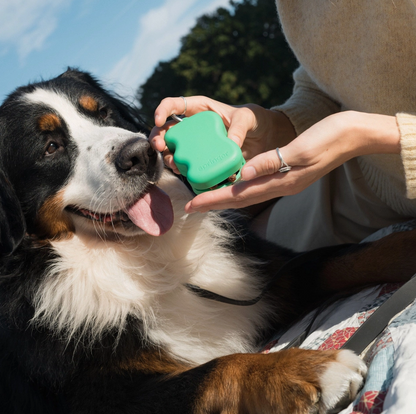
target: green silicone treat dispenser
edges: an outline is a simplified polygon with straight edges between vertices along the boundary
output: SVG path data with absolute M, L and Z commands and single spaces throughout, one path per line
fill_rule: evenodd
M 226 129 L 221 118 L 217 113 L 210 111 L 204 111 L 187 118 L 183 118 L 181 122 L 170 128 L 165 135 L 165 140 L 168 148 L 173 154 L 174 161 L 181 174 L 186 177 L 196 194 L 230 185 L 239 180 L 241 168 L 245 163 L 241 150 L 235 142 L 228 138 Z

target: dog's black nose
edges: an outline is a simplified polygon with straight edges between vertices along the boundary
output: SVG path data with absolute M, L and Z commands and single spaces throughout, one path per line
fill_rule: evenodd
M 156 152 L 145 138 L 139 138 L 127 142 L 121 149 L 116 158 L 116 166 L 124 173 L 131 175 L 140 175 L 148 171 L 149 163 L 154 162 L 157 156 Z

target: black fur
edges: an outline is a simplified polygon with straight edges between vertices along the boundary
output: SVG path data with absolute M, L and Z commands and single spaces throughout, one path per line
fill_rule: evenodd
M 48 198 L 59 190 L 70 177 L 78 151 L 63 120 L 60 129 L 53 131 L 53 137 L 36 127 L 36 119 L 51 109 L 32 105 L 20 99 L 23 94 L 33 91 L 35 87 L 59 91 L 72 99 L 73 105 L 87 116 L 96 116 L 79 107 L 78 100 L 86 92 L 108 108 L 110 115 L 101 120 L 97 115 L 94 121 L 109 126 L 117 126 L 134 132 L 147 130 L 135 110 L 105 91 L 91 75 L 71 69 L 57 78 L 18 89 L 8 97 L 0 109 L 0 393 L 0 414 L 135 413 L 194 413 L 194 403 L 200 393 L 201 384 L 217 364 L 215 360 L 198 367 L 193 367 L 172 359 L 164 350 L 150 343 L 141 327 L 142 321 L 130 318 L 122 333 L 108 331 L 92 344 L 81 332 L 76 332 L 69 341 L 50 330 L 33 325 L 31 321 L 34 315 L 33 296 L 44 274 L 46 265 L 55 257 L 49 242 L 36 233 L 36 221 L 39 210 Z M 278 278 L 264 299 L 274 304 L 274 311 L 269 318 L 269 324 L 257 339 L 260 344 L 272 331 L 287 325 L 307 309 L 325 299 L 328 293 L 322 284 L 322 271 L 334 253 L 321 252 L 318 260 L 303 264 Z M 295 256 L 292 252 L 260 240 L 233 221 L 228 230 L 239 234 L 227 247 L 237 260 L 250 255 L 261 260 L 253 273 L 260 286 L 268 285 L 283 264 Z M 59 143 L 59 149 L 53 157 L 44 157 L 45 149 L 51 139 Z M 156 356 L 156 368 L 147 368 L 147 361 Z M 135 369 L 130 366 L 131 361 L 136 361 L 144 368 Z M 165 366 L 175 366 L 170 370 L 163 370 Z

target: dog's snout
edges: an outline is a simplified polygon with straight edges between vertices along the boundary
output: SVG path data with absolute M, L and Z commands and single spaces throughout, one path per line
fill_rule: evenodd
M 139 138 L 140 139 L 135 139 L 125 144 L 121 149 L 116 158 L 116 166 L 124 173 L 131 175 L 140 175 L 144 173 L 148 170 L 149 164 L 156 156 L 156 151 L 151 146 L 147 139 Z

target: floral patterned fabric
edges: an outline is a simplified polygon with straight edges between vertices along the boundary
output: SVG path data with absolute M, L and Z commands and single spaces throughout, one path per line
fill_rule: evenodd
M 345 414 L 416 414 L 416 302 L 414 302 L 403 311 L 395 316 L 387 328 L 361 356 L 367 364 L 369 369 L 367 378 L 363 388 L 353 403 L 340 413 Z M 388 284 L 365 290 L 350 298 L 332 306 L 316 318 L 311 332 L 300 348 L 321 350 L 330 349 L 339 349 L 354 333 L 365 320 L 399 288 L 401 284 Z M 263 353 L 276 352 L 285 346 L 305 329 L 315 315 L 312 313 L 306 318 L 279 337 L 274 338 L 262 351 Z M 377 233 L 364 241 L 372 241 L 396 231 L 413 230 L 416 226 L 416 220 L 407 223 L 392 226 Z

